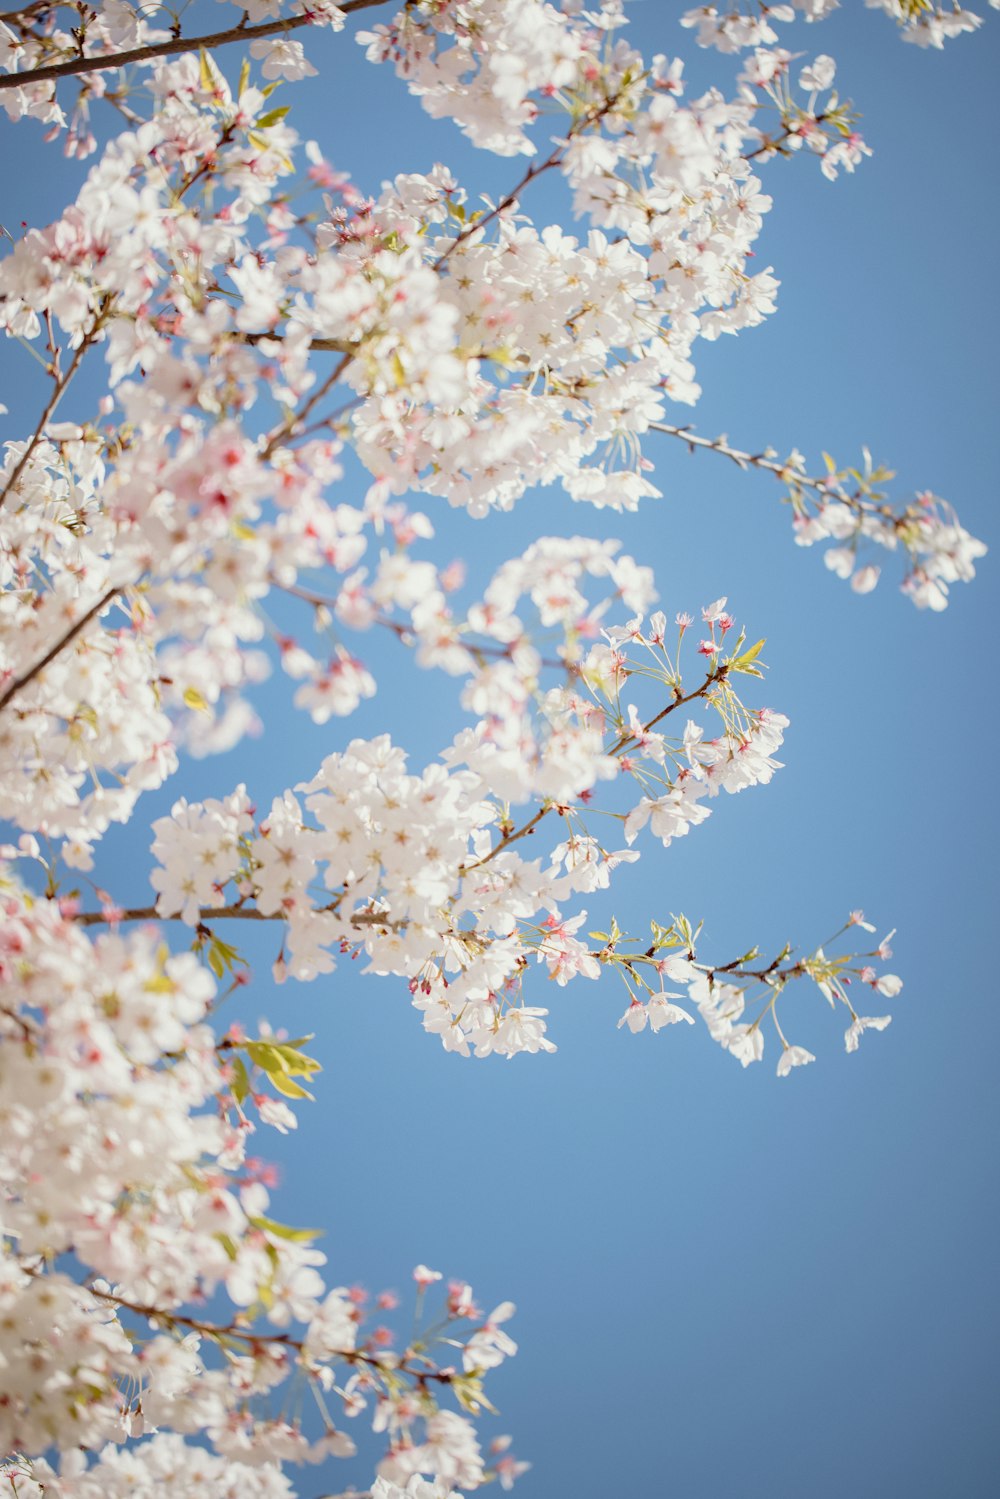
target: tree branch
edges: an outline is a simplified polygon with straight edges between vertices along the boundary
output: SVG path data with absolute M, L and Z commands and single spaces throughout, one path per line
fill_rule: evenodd
M 71 919 L 78 925 L 86 927 L 100 925 L 116 925 L 122 922 L 141 921 L 179 921 L 183 919 L 181 911 L 163 915 L 154 905 L 96 912 L 79 912 Z M 235 919 L 261 921 L 287 921 L 287 915 L 282 912 L 263 913 L 256 906 L 231 904 L 217 907 L 199 907 L 199 924 L 221 919 Z M 360 912 L 340 918 L 352 926 L 401 929 L 407 923 L 390 920 L 386 912 Z M 316 909 L 315 914 L 337 912 L 338 901 Z
M 301 1353 L 305 1345 L 304 1340 L 295 1338 L 287 1333 L 258 1333 L 234 1323 L 221 1325 L 133 1302 L 112 1293 L 99 1291 L 90 1286 L 90 1294 L 96 1298 L 149 1320 L 155 1327 L 157 1323 L 183 1327 L 210 1338 L 238 1340 L 254 1346 L 273 1344 L 291 1348 Z M 323 1358 L 366 1365 L 380 1372 L 390 1371 L 410 1376 L 421 1382 L 432 1381 L 444 1384 L 451 1383 L 455 1376 L 451 1371 L 436 1369 L 426 1370 L 407 1361 L 405 1356 L 399 1361 L 391 1355 L 368 1354 L 362 1349 L 333 1349 L 324 1353 Z
M 351 343 L 346 340 L 327 337 L 311 337 L 309 345 L 311 351 L 330 352 L 354 355 L 361 346 L 362 341 Z M 269 332 L 247 333 L 237 331 L 232 336 L 233 341 L 255 347 L 266 341 L 282 341 L 283 335 Z
M 26 18 L 31 17 L 44 10 L 56 8 L 56 0 L 35 0 L 33 4 L 4 13 L 0 13 L 0 23 L 7 24 L 14 24 Z M 69 0 L 64 0 L 65 4 Z
M 67 645 L 71 643 L 87 624 L 121 593 L 123 585 L 118 585 L 105 592 L 69 629 L 50 649 L 44 656 L 23 674 L 12 681 L 0 696 L 0 712 L 4 709 L 11 699 L 40 674 L 44 669 Z
M 789 465 L 769 456 L 767 451 L 754 454 L 731 447 L 724 437 L 711 439 L 698 435 L 689 427 L 657 422 L 651 422 L 650 429 L 678 438 L 686 443 L 692 452 L 698 448 L 713 451 L 729 459 L 742 469 L 753 467 L 768 471 L 785 480 L 816 490 L 828 491 L 824 480 L 803 475 Z
M 0 91 L 81 74 L 118 69 L 133 63 L 205 49 L 210 49 L 237 41 L 252 40 L 295 30 L 314 23 L 314 16 L 308 13 L 250 26 L 243 24 L 222 31 L 190 38 L 178 37 L 104 56 L 88 56 L 32 69 L 22 73 L 0 75 Z M 388 0 L 345 0 L 340 9 L 347 14 L 385 4 Z
M 647 732 L 666 717 L 684 705 L 707 695 L 712 687 L 725 680 L 729 670 L 726 665 L 722 665 L 709 673 L 697 689 L 685 695 L 680 695 L 675 687 L 676 696 L 673 701 L 642 726 L 642 732 Z M 611 755 L 617 754 L 637 737 L 635 733 L 630 732 L 621 735 L 616 742 L 607 753 Z
M 600 122 L 618 103 L 618 94 L 605 99 L 604 105 L 594 109 L 570 127 L 565 140 L 560 142 L 544 161 L 530 165 L 518 183 L 504 195 L 490 211 L 466 225 L 434 264 L 433 269 L 438 270 L 465 240 L 495 219 L 515 203 L 525 188 L 538 176 L 561 163 L 565 147 L 570 140 Z
M 460 245 L 474 233 L 483 228 L 515 203 L 523 191 L 534 179 L 545 171 L 559 164 L 562 159 L 562 146 L 557 146 L 544 162 L 531 164 L 517 184 L 504 195 L 491 210 L 470 222 L 463 228 L 433 265 L 434 270 L 440 269 Z
M 834 475 L 812 476 L 802 473 L 789 463 L 781 461 L 769 455 L 769 451 L 750 453 L 730 446 L 724 437 L 711 439 L 697 435 L 690 427 L 653 422 L 650 429 L 679 439 L 685 443 L 691 452 L 700 449 L 711 451 L 732 461 L 742 470 L 754 468 L 771 473 L 790 486 L 810 490 L 826 499 L 835 498 L 856 510 L 867 510 L 880 514 L 887 519 L 898 520 L 897 515 L 892 506 L 869 500 L 863 505 L 859 496 L 848 493 Z
M 544 805 L 520 828 L 508 834 L 502 835 L 501 840 L 482 858 L 461 868 L 460 872 L 466 874 L 485 865 L 515 842 L 530 834 L 543 818 L 562 804 L 552 801 Z M 706 695 L 711 688 L 725 679 L 729 669 L 724 665 L 710 673 L 696 690 L 686 695 L 679 695 L 643 726 L 644 733 L 682 706 Z M 618 753 L 637 737 L 634 733 L 625 733 L 605 752 L 610 756 Z
M 110 310 L 114 299 L 107 300 L 75 351 L 71 362 L 64 375 L 57 377 L 55 386 L 24 452 L 18 460 L 8 481 L 0 495 L 0 509 L 9 495 L 15 491 L 23 472 L 44 434 L 44 430 L 55 411 L 64 393 L 77 371 L 84 355 L 95 339 Z

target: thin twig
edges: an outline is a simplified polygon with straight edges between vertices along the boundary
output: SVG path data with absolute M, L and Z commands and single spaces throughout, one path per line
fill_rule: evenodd
M 309 345 L 311 351 L 330 352 L 353 355 L 361 347 L 360 342 L 351 343 L 346 340 L 326 337 L 311 337 Z M 282 341 L 282 334 L 268 332 L 254 333 L 235 332 L 232 336 L 233 341 L 256 347 L 265 341 Z
M 32 16 L 43 10 L 55 9 L 60 0 L 34 0 L 33 4 L 4 13 L 0 13 L 0 23 L 11 24 Z M 62 0 L 63 4 L 70 5 L 70 0 Z
M 12 474 L 0 495 L 0 509 L 9 495 L 14 492 L 26 467 L 43 436 L 47 425 L 75 374 L 87 350 L 93 343 L 112 306 L 113 299 L 101 308 L 93 324 L 75 351 L 70 364 L 64 374 L 58 377 L 48 402 L 24 451 L 14 467 Z
M 642 726 L 641 732 L 646 733 L 666 717 L 684 705 L 707 695 L 711 688 L 724 680 L 728 673 L 728 667 L 723 665 L 708 674 L 703 682 L 697 689 L 686 695 L 676 695 L 673 701 Z M 621 735 L 614 745 L 606 752 L 610 755 L 615 755 L 638 737 L 636 733 L 630 732 Z
M 857 511 L 864 510 L 876 513 L 899 524 L 899 517 L 891 505 L 873 500 L 862 501 L 860 495 L 849 493 L 834 475 L 814 476 L 804 474 L 787 461 L 783 462 L 771 456 L 767 452 L 751 453 L 733 447 L 722 437 L 711 439 L 698 435 L 689 427 L 653 422 L 649 429 L 677 438 L 686 444 L 691 452 L 700 449 L 713 452 L 732 461 L 742 470 L 754 468 L 771 473 L 791 487 L 810 490 L 827 500 L 833 497 Z
M 97 1298 L 150 1321 L 185 1327 L 204 1336 L 221 1340 L 238 1340 L 254 1346 L 270 1344 L 285 1346 L 301 1353 L 306 1343 L 287 1333 L 260 1333 L 233 1323 L 220 1326 L 203 1320 L 130 1301 L 113 1293 L 99 1291 L 91 1286 L 90 1293 Z M 419 1382 L 430 1381 L 449 1384 L 456 1376 L 447 1370 L 425 1370 L 408 1363 L 405 1356 L 399 1361 L 391 1355 L 366 1353 L 363 1349 L 327 1349 L 323 1354 L 324 1359 L 367 1365 L 380 1372 L 390 1371 L 412 1376 Z
M 565 147 L 573 138 L 600 122 L 617 104 L 618 96 L 614 95 L 570 127 L 565 140 L 560 142 L 543 162 L 531 164 L 517 184 L 505 194 L 489 212 L 471 221 L 464 227 L 434 264 L 433 269 L 438 270 L 465 240 L 495 219 L 516 202 L 523 190 L 538 176 L 562 162 Z
M 271 574 L 268 580 L 272 588 L 303 601 L 318 609 L 323 609 L 332 614 L 336 611 L 338 599 L 295 584 L 283 584 Z M 519 638 L 506 645 L 496 645 L 471 642 L 460 637 L 454 643 L 473 657 L 492 657 L 497 659 L 512 660 L 518 645 L 524 643 Z M 374 623 L 393 632 L 404 646 L 411 646 L 418 642 L 418 634 L 414 627 L 381 615 L 375 615 Z M 574 667 L 561 659 L 542 657 L 539 662 L 542 667 L 575 671 Z
M 274 452 L 287 437 L 294 435 L 301 422 L 305 420 L 339 380 L 355 357 L 353 353 L 345 353 L 337 363 L 332 372 L 318 389 L 300 408 L 285 419 L 269 438 L 260 455 L 263 460 L 271 458 Z
M 522 827 L 511 833 L 502 835 L 501 840 L 482 858 L 473 863 L 462 866 L 461 872 L 466 874 L 488 863 L 515 842 L 530 834 L 543 818 L 563 804 L 553 801 L 540 808 Z M 709 674 L 699 688 L 686 695 L 677 695 L 673 701 L 642 726 L 642 732 L 647 732 L 659 722 L 682 706 L 706 695 L 710 688 L 724 680 L 729 670 L 725 665 Z M 614 756 L 637 737 L 634 733 L 623 734 L 605 753 Z
M 439 270 L 460 245 L 472 235 L 483 228 L 516 202 L 523 191 L 533 180 L 547 170 L 559 164 L 562 159 L 562 147 L 557 147 L 542 163 L 532 163 L 517 184 L 505 194 L 489 212 L 469 222 L 452 241 L 433 265 L 433 269 Z
M 790 465 L 768 456 L 767 452 L 751 453 L 734 448 L 722 437 L 711 439 L 698 435 L 689 427 L 653 422 L 650 429 L 681 439 L 693 451 L 698 448 L 713 451 L 729 459 L 742 469 L 753 467 L 767 471 L 788 482 L 792 482 L 819 492 L 829 493 L 829 486 L 825 479 L 803 475 Z
M 107 591 L 74 623 L 43 657 L 19 677 L 15 678 L 0 695 L 0 712 L 6 707 L 10 700 L 40 674 L 63 649 L 73 641 L 86 625 L 120 594 L 124 585 L 117 585 Z

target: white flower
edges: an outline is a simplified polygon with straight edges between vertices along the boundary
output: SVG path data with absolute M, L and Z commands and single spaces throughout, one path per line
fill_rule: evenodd
M 861 1017 L 855 1016 L 849 1028 L 845 1033 L 845 1047 L 848 1053 L 857 1051 L 862 1033 L 869 1028 L 883 1032 L 891 1022 L 891 1016 L 873 1017 Z
M 676 994 L 670 994 L 662 991 L 650 998 L 648 1005 L 650 1028 L 655 1032 L 667 1025 L 682 1022 L 694 1025 L 694 1018 L 683 1008 L 670 1003 L 671 999 L 681 997 Z
M 792 1068 L 814 1062 L 816 1056 L 800 1046 L 786 1045 L 782 1052 L 777 1065 L 777 1077 L 784 1077 L 788 1075 Z
M 763 1035 L 760 1026 L 741 1024 L 732 1028 L 726 1047 L 741 1063 L 744 1068 L 762 1058 L 764 1047 Z
M 856 593 L 864 594 L 872 591 L 878 583 L 881 570 L 876 566 L 870 564 L 858 569 L 851 578 L 851 587 Z
M 799 79 L 799 85 L 805 92 L 820 92 L 828 90 L 832 85 L 835 76 L 836 66 L 834 59 L 826 55 L 820 55 L 813 62 L 802 69 Z
M 317 69 L 305 58 L 303 46 L 299 42 L 280 37 L 259 39 L 251 42 L 250 51 L 254 58 L 263 59 L 262 72 L 264 77 L 270 80 L 285 78 L 292 81 L 308 76 L 316 76 Z

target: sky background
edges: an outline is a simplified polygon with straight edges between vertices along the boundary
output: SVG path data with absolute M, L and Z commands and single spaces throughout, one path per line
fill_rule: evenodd
M 311 1032 L 325 1070 L 295 1139 L 260 1134 L 256 1149 L 283 1163 L 276 1217 L 325 1228 L 331 1280 L 408 1290 L 417 1260 L 472 1282 L 482 1306 L 513 1298 L 521 1353 L 488 1381 L 505 1432 L 533 1467 L 517 1488 L 522 1499 L 600 1499 L 609 1494 L 741 1499 L 990 1497 L 997 1492 L 996 839 L 995 561 L 998 476 L 995 103 L 1000 34 L 996 21 L 935 55 L 901 44 L 890 21 L 851 2 L 827 24 L 786 28 L 789 47 L 832 54 L 876 155 L 854 176 L 829 184 L 811 159 L 762 169 L 775 202 L 757 249 L 782 282 L 777 316 L 742 337 L 699 346 L 700 406 L 677 417 L 749 448 L 799 446 L 816 472 L 822 450 L 854 462 L 863 444 L 899 471 L 899 496 L 930 487 L 995 549 L 943 616 L 918 613 L 898 592 L 891 558 L 876 593 L 860 599 L 822 567 L 821 549 L 797 550 L 777 483 L 660 437 L 646 445 L 665 497 L 629 518 L 572 506 L 548 490 L 527 496 L 512 514 L 477 523 L 430 506 L 446 555 L 465 555 L 474 578 L 540 533 L 612 535 L 654 569 L 668 615 L 724 595 L 753 640 L 766 635 L 769 677 L 758 698 L 790 716 L 781 772 L 770 786 L 714 804 L 710 821 L 667 851 L 649 839 L 640 866 L 617 877 L 612 908 L 635 931 L 677 909 L 705 922 L 703 953 L 724 961 L 751 946 L 816 945 L 859 905 L 893 940 L 903 995 L 867 1008 L 894 1011 L 894 1025 L 845 1056 L 842 1021 L 807 987 L 784 1007 L 790 1037 L 818 1053 L 816 1065 L 779 1082 L 772 1036 L 762 1065 L 744 1071 L 698 1027 L 635 1036 L 615 1030 L 623 993 L 611 978 L 561 991 L 536 978 L 532 999 L 551 1004 L 556 1056 L 463 1062 L 422 1032 L 402 983 L 362 981 L 351 964 L 310 986 L 270 986 L 271 940 L 248 944 L 259 980 L 242 1013 Z M 316 728 L 289 709 L 288 681 L 278 676 L 257 698 L 267 733 L 229 757 L 196 763 L 140 807 L 135 826 L 108 838 L 101 878 L 115 893 L 143 897 L 149 822 L 181 794 L 200 799 L 245 780 L 260 807 L 352 737 L 390 730 L 422 766 L 458 728 L 451 683 L 371 641 L 380 694 L 349 721 Z M 522 168 L 476 154 L 449 123 L 430 122 L 387 69 L 371 69 L 346 35 L 307 39 L 322 77 L 284 92 L 294 125 L 363 186 L 444 160 L 474 192 L 509 187 Z M 25 123 L 0 161 L 3 223 L 47 223 L 74 191 L 79 171 Z M 634 41 L 647 52 L 683 53 L 695 84 L 732 79 L 730 61 L 696 51 L 674 4 L 631 0 Z M 10 431 L 26 431 L 41 394 L 26 354 L 3 350 Z M 538 225 L 565 217 L 563 198 L 539 182 L 524 203 Z M 298 1478 L 305 1499 L 366 1474 L 342 1465 Z M 238 51 L 219 58 L 235 78 Z M 95 391 L 75 394 L 84 415 Z

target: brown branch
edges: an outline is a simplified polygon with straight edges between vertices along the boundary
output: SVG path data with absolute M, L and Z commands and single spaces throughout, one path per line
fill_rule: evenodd
M 745 154 L 742 158 L 749 162 L 761 155 L 766 155 L 772 152 L 786 157 L 792 153 L 785 149 L 785 142 L 794 137 L 805 138 L 796 127 L 783 122 L 781 133 L 774 137 L 770 137 L 764 132 L 761 144 L 752 151 Z M 826 112 L 814 117 L 816 124 L 821 125 L 828 119 Z
M 466 874 L 488 863 L 495 857 L 517 841 L 533 832 L 534 828 L 552 811 L 556 809 L 557 804 L 553 802 L 542 806 L 532 817 L 528 822 L 519 829 L 509 834 L 503 834 L 501 840 L 489 853 L 479 860 L 471 864 L 462 866 L 460 872 Z
M 115 925 L 121 922 L 140 921 L 182 920 L 180 912 L 163 915 L 154 905 L 107 912 L 79 912 L 72 918 L 77 925 L 87 927 L 97 925 Z M 266 915 L 254 907 L 245 907 L 231 905 L 219 907 L 203 907 L 199 909 L 199 921 L 211 918 L 233 918 L 257 920 L 285 920 L 281 912 Z
M 306 602 L 316 609 L 324 609 L 331 614 L 335 613 L 338 600 L 332 596 L 325 595 L 297 584 L 282 584 L 273 575 L 269 575 L 269 584 L 276 590 Z M 498 659 L 511 660 L 518 645 L 524 642 L 520 639 L 513 641 L 506 645 L 498 645 L 470 642 L 460 637 L 456 643 L 472 657 L 492 657 Z M 374 623 L 391 631 L 403 645 L 409 647 L 415 644 L 418 637 L 412 626 L 391 619 L 384 615 L 375 615 Z M 542 657 L 540 665 L 553 669 L 564 669 L 572 673 L 577 670 L 565 661 L 549 657 Z
M 466 874 L 486 864 L 517 841 L 530 834 L 546 815 L 563 804 L 551 801 L 539 809 L 522 827 L 511 833 L 503 835 L 501 839 L 487 855 L 472 864 L 462 866 L 460 872 Z M 679 695 L 643 726 L 643 732 L 647 731 L 678 708 L 707 694 L 711 687 L 724 680 L 728 672 L 728 667 L 723 665 L 709 674 L 699 688 L 686 695 Z M 634 733 L 622 734 L 606 753 L 614 756 L 637 737 Z
M 41 673 L 62 650 L 75 639 L 91 620 L 105 608 L 122 590 L 123 584 L 107 590 L 69 629 L 50 649 L 43 657 L 19 677 L 15 677 L 0 696 L 0 712 L 4 709 L 10 700 Z
M 118 69 L 132 63 L 222 46 L 232 42 L 257 39 L 295 30 L 314 23 L 314 18 L 310 13 L 250 26 L 244 24 L 222 31 L 190 38 L 178 37 L 104 56 L 89 56 L 47 65 L 20 73 L 0 75 L 0 91 L 80 74 Z M 339 8 L 347 14 L 384 4 L 388 0 L 345 0 Z
M 286 438 L 294 435 L 296 430 L 334 386 L 351 363 L 355 357 L 353 353 L 348 352 L 343 355 L 327 378 L 319 388 L 302 406 L 283 421 L 269 438 L 261 453 L 262 459 L 269 459 Z
M 723 437 L 712 439 L 699 436 L 689 427 L 652 422 L 649 429 L 680 439 L 684 442 L 692 453 L 698 449 L 714 452 L 732 461 L 743 471 L 754 468 L 771 473 L 791 487 L 810 490 L 826 499 L 835 498 L 856 511 L 869 511 L 898 522 L 896 511 L 888 504 L 880 504 L 873 500 L 863 501 L 860 494 L 850 494 L 834 475 L 813 476 L 802 473 L 788 463 L 769 456 L 769 452 L 751 453 L 732 447 Z
M 560 163 L 562 159 L 562 147 L 557 147 L 544 162 L 531 164 L 518 183 L 504 195 L 490 211 L 467 224 L 454 239 L 433 265 L 433 269 L 439 270 L 460 245 L 473 234 L 483 228 L 515 203 L 525 188 L 539 175 Z
M 560 143 L 543 162 L 531 164 L 520 180 L 490 211 L 466 225 L 434 264 L 433 269 L 438 270 L 465 240 L 499 216 L 516 202 L 523 190 L 537 177 L 546 171 L 560 164 L 563 158 L 563 148 L 570 140 L 601 121 L 618 103 L 618 95 L 606 99 L 603 105 L 591 111 L 568 130 L 566 140 Z
M 93 324 L 75 351 L 66 373 L 57 377 L 53 391 L 24 452 L 18 460 L 9 479 L 0 495 L 0 509 L 5 502 L 9 494 L 13 493 L 26 467 L 44 434 L 44 430 L 55 411 L 65 391 L 78 369 L 84 355 L 95 339 L 112 306 L 113 298 L 102 306 Z
M 295 1338 L 287 1333 L 258 1333 L 234 1323 L 219 1325 L 178 1313 L 169 1312 L 128 1300 L 112 1293 L 99 1291 L 90 1286 L 90 1295 L 152 1322 L 187 1328 L 209 1338 L 238 1340 L 254 1346 L 272 1344 L 288 1347 L 301 1353 L 305 1345 L 305 1340 Z M 444 1384 L 451 1383 L 456 1375 L 447 1370 L 433 1369 L 427 1370 L 408 1361 L 406 1356 L 413 1349 L 407 1349 L 400 1360 L 391 1354 L 371 1354 L 357 1348 L 327 1350 L 322 1358 L 364 1364 L 380 1372 L 393 1372 L 411 1376 L 419 1382 L 432 1381 Z
M 56 8 L 60 0 L 34 0 L 33 4 L 4 13 L 0 13 L 0 23 L 9 24 L 15 24 L 24 19 L 35 15 L 42 11 Z M 61 2 L 69 8 L 75 9 L 70 0 L 61 0 Z
M 312 351 L 341 353 L 354 355 L 361 346 L 361 342 L 351 343 L 346 340 L 326 337 L 312 337 L 309 346 Z M 282 341 L 283 335 L 275 332 L 250 333 L 234 332 L 232 341 L 256 347 L 265 341 Z
M 804 960 L 797 960 L 782 968 L 783 957 L 779 955 L 764 969 L 745 968 L 743 959 L 736 959 L 726 964 L 710 965 L 694 961 L 689 950 L 688 961 L 713 984 L 716 975 L 726 975 L 732 978 L 750 980 L 780 991 L 788 981 L 805 976 L 807 972 Z M 635 965 L 642 963 L 655 967 L 664 961 L 663 950 L 652 947 L 643 952 L 628 955 L 616 953 L 612 945 L 590 951 L 591 956 L 605 963 L 616 963 L 630 970 L 638 981 Z
M 112 1293 L 99 1291 L 90 1286 L 90 1294 L 96 1298 L 151 1321 L 154 1325 L 166 1323 L 169 1327 L 182 1326 L 208 1337 L 237 1339 L 255 1344 L 278 1344 L 301 1350 L 303 1343 L 287 1334 L 269 1333 L 258 1334 L 234 1324 L 220 1326 L 182 1314 L 164 1311 L 158 1308 L 133 1302 Z M 350 1354 L 337 1352 L 334 1356 L 346 1358 Z
M 72 918 L 77 925 L 88 927 L 98 925 L 116 925 L 121 922 L 142 921 L 181 921 L 182 912 L 160 913 L 154 905 L 103 912 L 79 912 Z M 262 921 L 287 921 L 287 915 L 283 912 L 264 913 L 254 906 L 231 904 L 223 906 L 199 908 L 199 924 L 221 919 L 236 919 Z M 360 927 L 383 927 L 397 929 L 406 924 L 388 918 L 387 913 L 361 912 L 340 918 L 350 925 Z M 339 900 L 326 906 L 316 908 L 318 914 L 336 912 Z
M 728 666 L 724 664 L 709 673 L 697 689 L 686 695 L 678 694 L 676 687 L 674 700 L 642 726 L 642 732 L 647 732 L 666 717 L 681 707 L 707 695 L 712 687 L 725 680 L 728 673 Z M 630 732 L 621 735 L 614 745 L 606 752 L 610 755 L 615 755 L 637 738 L 636 734 Z
M 20 1028 L 23 1040 L 30 1045 L 38 1044 L 41 1029 L 36 1022 L 27 1017 L 23 1016 L 6 1006 L 0 1006 L 0 1015 L 13 1024 Z
M 743 470 L 752 467 L 767 471 L 787 482 L 828 494 L 830 490 L 824 479 L 802 474 L 789 465 L 769 456 L 767 452 L 751 453 L 734 448 L 722 437 L 711 439 L 696 434 L 690 427 L 673 425 L 660 422 L 651 422 L 650 429 L 681 439 L 692 452 L 698 448 L 714 452 L 729 459 Z

